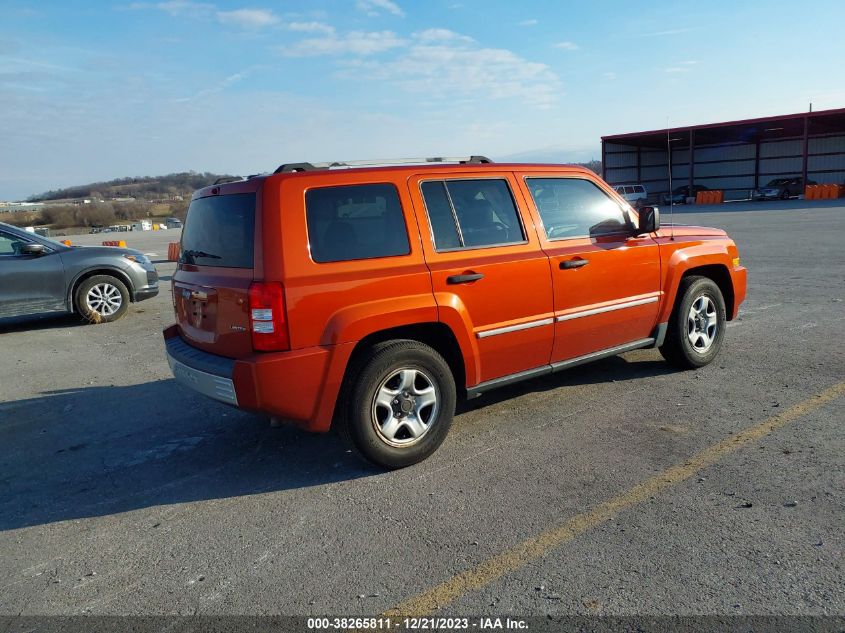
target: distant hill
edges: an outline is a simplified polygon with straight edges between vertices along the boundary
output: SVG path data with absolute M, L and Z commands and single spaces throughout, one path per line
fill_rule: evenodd
M 196 190 L 214 183 L 218 179 L 229 175 L 207 173 L 199 173 L 191 171 L 160 176 L 129 177 L 54 190 L 31 196 L 28 200 L 33 202 L 85 198 L 111 199 L 132 197 L 141 200 L 152 200 L 177 196 L 189 197 Z

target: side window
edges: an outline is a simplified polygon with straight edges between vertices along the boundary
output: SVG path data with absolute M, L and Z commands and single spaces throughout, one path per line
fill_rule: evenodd
M 629 230 L 629 225 L 621 208 L 597 186 L 590 181 L 578 178 L 527 178 L 527 185 L 543 222 L 547 237 L 551 239 L 604 235 L 623 232 Z
M 0 233 L 0 256 L 7 255 L 15 255 L 19 254 L 21 248 L 24 244 L 29 243 L 14 235 L 5 233 Z
M 435 245 L 438 250 L 524 243 L 526 239 L 514 200 L 506 179 L 472 179 L 466 180 L 430 181 L 421 184 L 421 190 L 432 229 Z
M 411 253 L 405 220 L 397 190 L 393 184 L 366 184 L 319 188 L 307 191 L 305 199 L 311 257 L 315 262 L 322 263 L 397 256 Z
M 641 185 L 638 185 L 634 186 L 634 192 L 640 194 L 640 193 L 644 193 L 644 189 Z
M 633 194 L 635 191 L 634 187 L 632 186 L 625 186 L 624 190 L 626 194 Z

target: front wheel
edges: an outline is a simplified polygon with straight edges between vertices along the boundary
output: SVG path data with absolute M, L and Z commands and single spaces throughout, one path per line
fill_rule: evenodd
M 697 368 L 709 364 L 716 357 L 722 344 L 725 330 L 726 314 L 724 298 L 717 284 L 707 277 L 690 276 L 683 279 L 678 291 L 678 297 L 669 322 L 666 338 L 659 351 L 667 361 L 681 368 Z
M 107 275 L 96 275 L 84 280 L 76 289 L 74 301 L 77 311 L 88 321 L 92 323 L 111 322 L 120 318 L 126 313 L 130 299 L 129 292 L 125 284 L 117 278 Z
M 350 384 L 346 402 L 345 416 L 341 423 L 342 433 L 355 450 L 368 461 L 389 469 L 402 468 L 424 460 L 438 448 L 447 435 L 454 413 L 456 398 L 456 389 L 452 372 L 442 356 L 429 346 L 410 340 L 398 340 L 381 343 L 375 346 L 350 368 Z

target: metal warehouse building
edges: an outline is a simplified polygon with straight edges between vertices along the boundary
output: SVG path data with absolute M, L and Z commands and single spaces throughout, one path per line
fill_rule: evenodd
M 602 158 L 603 178 L 612 185 L 643 183 L 651 198 L 669 191 L 669 149 L 671 145 L 672 187 L 695 184 L 724 191 L 726 200 L 748 198 L 751 190 L 764 185 L 773 178 L 802 176 L 807 180 L 822 184 L 845 184 L 845 108 L 838 109 L 625 134 L 602 137 Z

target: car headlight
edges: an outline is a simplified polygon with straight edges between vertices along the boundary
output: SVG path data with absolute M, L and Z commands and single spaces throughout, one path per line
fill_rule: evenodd
M 140 254 L 134 255 L 136 254 L 124 254 L 123 257 L 138 264 L 143 265 L 151 265 L 151 260 L 144 255 Z

